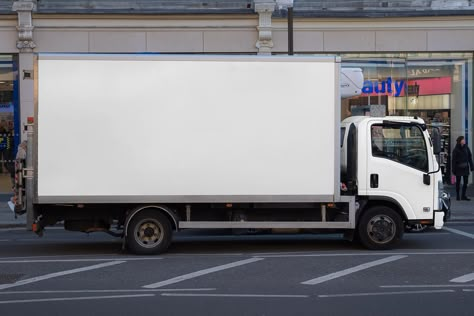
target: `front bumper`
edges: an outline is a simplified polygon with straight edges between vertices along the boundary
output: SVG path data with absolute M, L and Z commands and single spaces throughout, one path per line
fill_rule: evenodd
M 440 202 L 441 210 L 444 214 L 443 221 L 445 222 L 449 220 L 451 216 L 451 199 L 450 194 L 444 191 L 442 191 L 439 198 Z
M 442 191 L 440 194 L 439 199 L 439 209 L 434 211 L 434 225 L 435 229 L 440 229 L 443 227 L 444 223 L 448 221 L 451 215 L 451 203 L 450 194 L 446 192 Z

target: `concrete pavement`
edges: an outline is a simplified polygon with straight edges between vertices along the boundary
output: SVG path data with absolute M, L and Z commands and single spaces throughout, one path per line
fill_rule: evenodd
M 445 185 L 445 190 L 451 194 L 451 217 L 450 221 L 456 222 L 457 221 L 474 221 L 474 184 L 469 184 L 466 195 L 471 198 L 471 201 L 456 201 L 456 191 L 454 185 Z
M 445 185 L 445 189 L 451 194 L 451 205 L 452 213 L 450 221 L 456 222 L 463 221 L 474 221 L 474 184 L 468 185 L 467 195 L 473 199 L 470 201 L 456 201 L 455 196 L 455 187 L 452 185 Z M 0 194 L 0 228 L 26 227 L 26 215 L 17 216 L 15 219 L 15 214 L 11 211 L 7 204 L 11 197 L 11 194 Z
M 26 227 L 26 215 L 18 216 L 15 219 L 15 214 L 11 211 L 7 203 L 13 195 L 9 194 L 0 194 L 0 228 L 5 228 Z

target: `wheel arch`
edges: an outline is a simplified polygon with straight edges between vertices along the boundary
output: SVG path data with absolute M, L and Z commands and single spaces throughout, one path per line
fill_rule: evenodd
M 178 230 L 179 224 L 178 226 L 179 221 L 178 217 L 175 212 L 168 207 L 163 205 L 141 205 L 131 210 L 127 215 L 124 226 L 124 235 L 126 238 L 129 225 L 131 221 L 135 216 L 143 211 L 148 210 L 154 210 L 163 214 L 168 218 L 171 224 L 174 231 Z
M 359 223 L 360 218 L 364 212 L 373 207 L 378 206 L 384 206 L 388 207 L 392 209 L 399 214 L 403 222 L 406 223 L 408 220 L 407 216 L 401 205 L 395 200 L 391 198 L 387 197 L 383 197 L 373 196 L 375 197 L 370 197 L 365 200 L 363 206 L 357 211 L 356 216 L 357 223 Z

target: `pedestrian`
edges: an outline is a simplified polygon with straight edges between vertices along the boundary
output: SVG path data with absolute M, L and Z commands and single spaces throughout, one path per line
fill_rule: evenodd
M 474 166 L 471 152 L 467 145 L 463 136 L 459 136 L 456 140 L 456 145 L 453 151 L 452 156 L 452 171 L 456 178 L 456 196 L 457 200 L 461 200 L 460 199 L 469 201 L 470 199 L 466 196 L 467 184 L 470 171 L 474 170 Z M 460 196 L 460 187 L 461 177 L 463 181 L 462 191 Z

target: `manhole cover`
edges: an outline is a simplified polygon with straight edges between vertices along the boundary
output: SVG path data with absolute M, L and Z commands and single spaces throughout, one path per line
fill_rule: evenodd
M 1 274 L 0 272 L 0 284 L 8 284 L 17 282 L 18 280 L 24 276 L 24 274 Z

